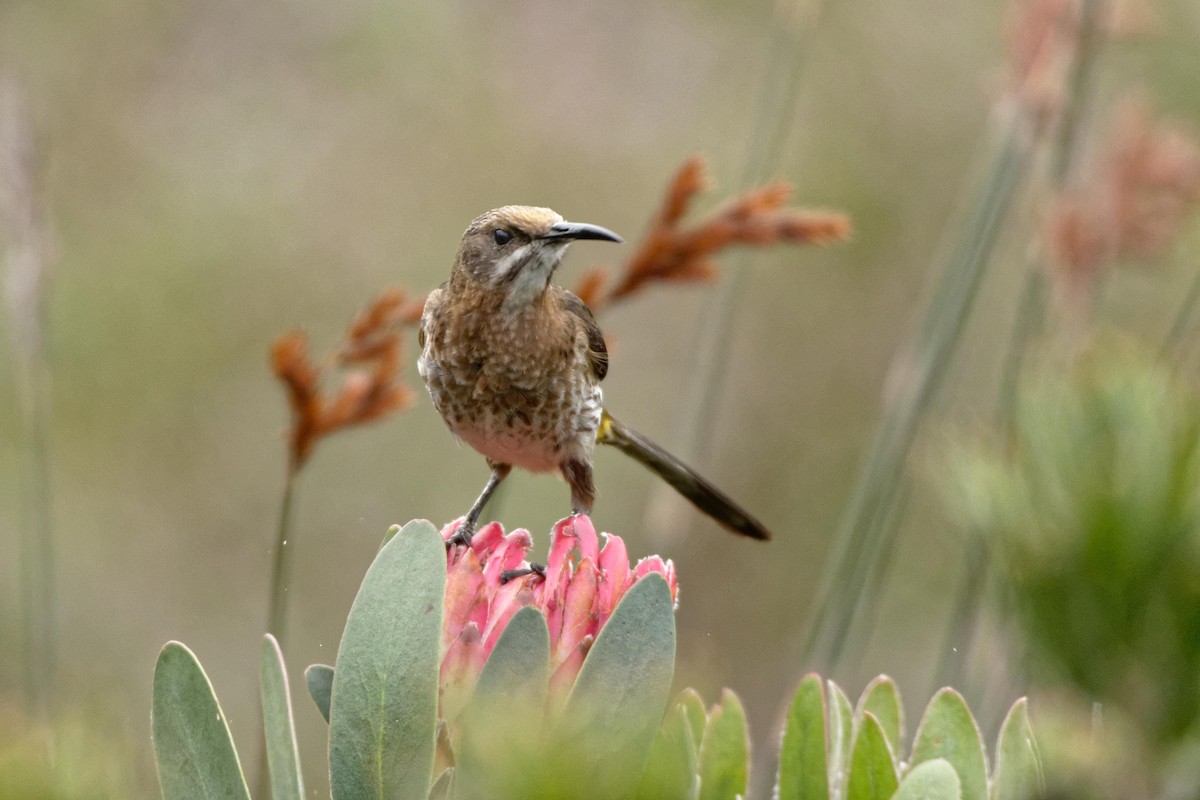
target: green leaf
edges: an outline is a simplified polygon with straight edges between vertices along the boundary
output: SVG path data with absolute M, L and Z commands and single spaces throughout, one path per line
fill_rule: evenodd
M 945 687 L 936 694 L 927 707 L 915 737 L 911 762 L 913 766 L 937 758 L 943 758 L 953 767 L 961 782 L 962 800 L 987 800 L 987 776 L 986 755 L 978 727 L 965 701 L 958 692 Z
M 227 723 L 208 678 L 193 653 L 182 643 L 172 641 L 165 645 L 159 655 L 154 672 L 152 708 L 152 734 L 163 800 L 249 800 L 249 794 Z
M 684 710 L 691 730 L 693 742 L 698 751 L 699 746 L 703 739 L 704 732 L 707 725 L 707 713 L 703 698 L 693 689 L 689 688 L 682 691 L 676 701 Z
M 338 652 L 330 703 L 330 775 L 333 800 L 378 800 L 425 797 L 430 789 L 435 747 L 442 610 L 446 576 L 446 554 L 441 537 L 430 522 L 411 521 L 382 548 L 367 572 L 349 614 Z
M 893 796 L 892 800 L 961 800 L 962 796 L 960 779 L 954 768 L 945 759 L 937 758 L 920 764 L 911 769 L 902 781 L 898 790 Z
M 894 754 L 900 753 L 904 738 L 904 726 L 903 709 L 897 685 L 891 678 L 880 674 L 868 684 L 860 698 L 855 714 L 857 719 L 861 719 L 864 713 L 871 713 L 879 723 L 888 740 Z
M 863 716 L 856 735 L 850 757 L 850 766 L 845 797 L 849 800 L 888 800 L 896 790 L 899 782 L 894 758 L 882 727 L 873 714 L 866 712 Z
M 456 798 L 528 797 L 536 794 L 537 780 L 545 777 L 542 731 L 550 671 L 550 639 L 545 617 L 536 608 L 527 606 L 521 609 L 510 619 L 482 671 L 470 701 L 463 713 L 461 742 L 454 793 Z
M 1026 800 L 1043 797 L 1045 793 L 1040 757 L 1028 716 L 1027 700 L 1021 697 L 1010 709 L 1002 725 L 997 746 L 996 764 L 991 791 L 991 800 Z
M 309 694 L 327 723 L 329 722 L 331 693 L 334 676 L 334 667 L 322 664 L 313 664 L 308 667 L 305 672 L 306 683 Z
M 726 800 L 745 795 L 748 777 L 749 747 L 746 717 L 740 700 L 732 691 L 724 689 L 720 703 L 709 717 L 699 754 L 700 800 Z
M 598 636 L 565 703 L 554 742 L 574 765 L 562 796 L 625 797 L 635 789 L 662 720 L 674 671 L 675 645 L 675 623 L 672 596 L 664 578 L 652 573 L 630 588 Z
M 272 634 L 266 634 L 263 639 L 260 667 L 260 683 L 266 748 L 273 800 L 304 800 L 303 780 L 300 768 L 294 721 L 286 669 L 278 642 Z
M 778 800 L 829 800 L 829 783 L 826 748 L 826 716 L 825 697 L 820 676 L 811 673 L 800 682 L 790 707 L 782 740 L 776 795 Z
M 828 714 L 828 738 L 829 754 L 828 769 L 830 793 L 831 797 L 840 797 L 844 794 L 843 789 L 849 766 L 849 757 L 853 732 L 853 714 L 848 698 L 842 689 L 831 680 L 826 681 Z
M 661 800 L 665 798 L 687 800 L 697 797 L 699 786 L 697 751 L 685 705 L 680 701 L 669 713 L 660 729 L 645 770 L 641 778 L 636 796 L 637 800 Z

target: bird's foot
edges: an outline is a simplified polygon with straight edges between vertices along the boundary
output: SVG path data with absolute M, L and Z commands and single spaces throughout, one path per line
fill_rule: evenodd
M 475 525 L 464 521 L 455 533 L 445 540 L 445 545 L 448 550 L 457 545 L 470 546 L 470 544 L 475 532 Z
M 545 566 L 540 564 L 531 562 L 528 568 L 508 570 L 501 572 L 500 579 L 501 584 L 505 584 L 512 580 L 532 574 L 538 575 L 541 579 L 545 580 Z

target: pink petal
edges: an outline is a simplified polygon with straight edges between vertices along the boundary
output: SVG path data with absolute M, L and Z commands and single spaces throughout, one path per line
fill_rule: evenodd
M 598 538 L 594 527 L 589 517 L 584 514 L 579 514 L 570 518 L 577 541 L 581 561 L 590 559 L 594 565 L 598 559 Z
M 588 635 L 594 636 L 598 629 L 594 606 L 596 598 L 598 579 L 598 573 L 593 561 L 585 558 L 579 565 L 567 589 L 563 609 L 563 617 L 561 629 L 556 641 L 551 630 L 552 664 L 562 661 Z
M 594 641 L 594 637 L 589 635 L 579 642 L 553 672 L 549 682 L 550 701 L 552 705 L 552 713 L 557 714 L 562 704 L 573 685 L 584 660 Z
M 529 575 L 509 581 L 498 589 L 492 600 L 486 625 L 483 629 L 484 645 L 485 654 L 489 655 L 512 617 L 521 608 L 534 602 L 533 592 L 529 588 L 530 583 L 541 580 L 539 576 Z
M 564 588 L 543 586 L 543 592 L 536 605 L 546 618 L 551 641 L 555 641 L 561 633 L 564 615 L 565 581 Z
M 525 558 L 532 545 L 532 538 L 528 532 L 522 529 L 517 529 L 504 537 L 493 551 L 484 566 L 485 581 L 489 592 L 493 593 L 501 586 L 500 579 L 501 573 L 508 570 L 518 569 L 527 566 Z
M 574 530 L 570 518 L 556 522 L 551 535 L 551 545 L 546 566 L 546 572 L 547 586 L 556 587 L 561 584 L 563 574 L 568 573 L 570 569 L 570 553 L 575 548 L 576 542 Z
M 605 533 L 605 543 L 599 554 L 600 577 L 601 581 L 598 591 L 597 608 L 599 616 L 598 623 L 603 626 L 632 581 L 632 572 L 629 564 L 627 550 L 621 537 Z
M 497 522 L 492 522 L 484 526 L 476 532 L 471 541 L 471 549 L 475 551 L 481 561 L 486 562 L 494 548 L 498 546 L 504 537 L 503 527 Z
M 446 525 L 441 531 L 441 536 L 444 542 L 455 534 L 465 519 L 465 517 L 461 517 Z M 456 547 L 447 548 L 446 554 L 447 558 L 447 566 L 450 567 L 453 563 L 460 549 Z
M 546 617 L 552 641 L 555 641 L 561 630 L 563 619 L 563 610 L 567 589 L 570 583 L 573 567 L 570 556 L 576 544 L 576 539 L 570 518 L 557 522 L 552 531 L 551 545 L 546 566 L 546 577 L 544 583 L 535 588 L 537 606 Z
M 483 592 L 484 574 L 475 553 L 468 549 L 448 566 L 444 605 L 444 620 L 441 653 L 446 654 L 452 642 L 458 638 L 466 624 L 479 616 L 480 610 L 486 616 L 486 598 Z
M 672 598 L 678 604 L 678 590 L 676 574 L 673 562 L 669 560 L 664 561 L 660 556 L 654 555 L 640 559 L 634 570 L 634 582 L 651 573 L 658 573 L 665 578 L 670 589 Z
M 441 531 L 441 536 L 443 540 L 447 540 L 455 533 L 465 520 L 465 516 L 456 519 L 447 524 Z
M 440 686 L 441 718 L 448 720 L 456 719 L 473 690 L 486 658 L 479 629 L 472 622 L 463 628 L 461 634 L 454 640 L 442 661 L 440 672 Z

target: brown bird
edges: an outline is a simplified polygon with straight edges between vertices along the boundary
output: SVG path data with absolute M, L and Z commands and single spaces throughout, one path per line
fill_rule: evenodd
M 572 513 L 590 513 L 595 499 L 592 459 L 596 442 L 615 446 L 658 474 L 692 503 L 731 532 L 761 540 L 771 538 L 765 527 L 700 475 L 659 446 L 614 419 L 603 407 L 600 383 L 608 371 L 608 356 L 603 336 L 589 308 L 574 294 L 550 281 L 570 242 L 579 239 L 622 241 L 618 235 L 600 226 L 567 222 L 551 209 L 510 205 L 481 214 L 465 231 L 449 280 L 429 294 L 421 319 L 419 371 L 436 407 L 452 432 L 484 456 L 493 474 L 469 512 L 455 539 L 467 543 L 488 500 L 515 465 L 534 472 L 559 472 L 570 486 Z

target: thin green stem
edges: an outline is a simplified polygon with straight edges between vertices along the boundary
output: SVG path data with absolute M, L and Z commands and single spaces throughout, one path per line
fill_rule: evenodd
M 778 6 L 779 12 L 790 18 L 775 21 L 768 58 L 747 144 L 739 184 L 745 188 L 763 180 L 777 161 L 786 141 L 809 49 L 806 45 L 824 9 L 825 0 L 799 0 L 790 7 Z M 696 342 L 689 371 L 691 390 L 681 396 L 680 429 L 675 448 L 682 459 L 693 462 L 703 461 L 713 438 L 707 432 L 712 430 L 724 384 L 725 369 L 732 344 L 732 322 L 743 301 L 747 284 L 746 271 L 750 256 L 742 253 L 727 266 L 725 278 L 710 294 L 703 314 L 699 315 L 692 341 Z M 647 507 L 644 527 L 651 530 L 670 530 L 670 503 L 674 502 L 675 493 L 665 486 L 658 487 Z
M 295 488 L 300 466 L 292 460 L 288 467 L 281 499 L 272 563 L 266 631 L 274 635 L 282 650 L 287 626 L 287 602 L 293 566 L 292 549 L 289 542 L 292 537 L 292 525 L 294 506 Z M 267 759 L 265 730 L 260 727 L 257 789 L 255 797 L 270 797 L 270 778 Z
M 1071 73 L 1068 80 L 1066 104 L 1050 151 L 1046 182 L 1055 194 L 1068 187 L 1077 160 L 1088 112 L 1095 90 L 1096 63 L 1103 43 L 1103 23 L 1108 4 L 1107 0 L 1085 0 L 1081 6 L 1078 35 Z M 1025 267 L 1025 277 L 1001 374 L 997 407 L 997 428 L 1006 439 L 1012 428 L 1021 376 L 1029 346 L 1044 328 L 1047 305 L 1048 282 L 1041 247 L 1036 243 L 1031 246 Z M 988 573 L 988 554 L 983 542 L 973 535 L 967 543 L 965 577 L 952 613 L 945 644 L 937 671 L 938 685 L 962 685 L 966 663 L 972 647 Z M 1199 279 L 1193 288 L 1200 294 Z
M 809 50 L 804 44 L 824 4 L 812 3 L 804 20 L 798 18 L 777 26 L 772 41 L 772 48 L 757 109 L 753 118 L 757 121 L 749 137 L 739 185 L 744 188 L 764 180 L 782 152 L 790 127 L 801 76 Z M 695 385 L 703 389 L 685 394 L 688 405 L 684 414 L 686 434 L 682 438 L 685 459 L 703 459 L 713 438 L 703 433 L 712 430 L 732 342 L 732 323 L 745 295 L 749 254 L 742 253 L 727 269 L 726 278 L 710 295 L 705 313 L 701 314 L 693 341 L 698 341 L 693 372 Z
M 44 719 L 51 714 L 52 686 L 56 667 L 55 570 L 56 562 L 51 511 L 51 483 L 49 459 L 49 374 L 44 354 L 39 350 L 19 360 L 22 364 L 18 366 L 22 413 L 22 433 L 21 481 L 23 498 L 20 552 L 23 636 L 25 644 L 24 668 L 26 705 L 29 712 Z
M 55 562 L 49 446 L 51 417 L 50 368 L 47 350 L 46 286 L 47 282 L 43 220 L 36 193 L 33 141 L 16 81 L 0 74 L 0 233 L 4 234 L 5 291 L 14 357 L 15 384 L 20 408 L 21 455 L 20 459 L 21 513 L 19 558 L 25 699 L 29 713 L 44 718 L 50 715 L 56 659 Z
M 867 591 L 871 575 L 878 575 L 880 558 L 889 548 L 899 520 L 894 510 L 907 456 L 918 429 L 949 366 L 1008 211 L 1031 161 L 1033 137 L 1031 121 L 1020 107 L 1014 107 L 1000 128 L 986 177 L 932 299 L 923 324 L 911 348 L 894 367 L 897 390 L 890 396 L 865 465 L 858 476 L 810 617 L 809 632 L 802 651 L 805 661 L 827 671 L 839 663 L 853 622 L 864 616 L 860 596 Z
M 297 467 L 289 466 L 283 490 L 273 555 L 273 560 L 270 587 L 270 597 L 266 631 L 273 634 L 282 647 L 285 639 L 287 618 L 287 594 L 290 586 L 293 561 L 291 554 L 293 548 L 289 546 L 294 506 L 294 492 L 298 471 Z
M 1200 271 L 1193 278 L 1193 279 L 1169 330 L 1162 347 L 1163 355 L 1178 358 L 1182 355 L 1180 351 L 1184 337 L 1191 325 L 1195 310 L 1200 301 Z

